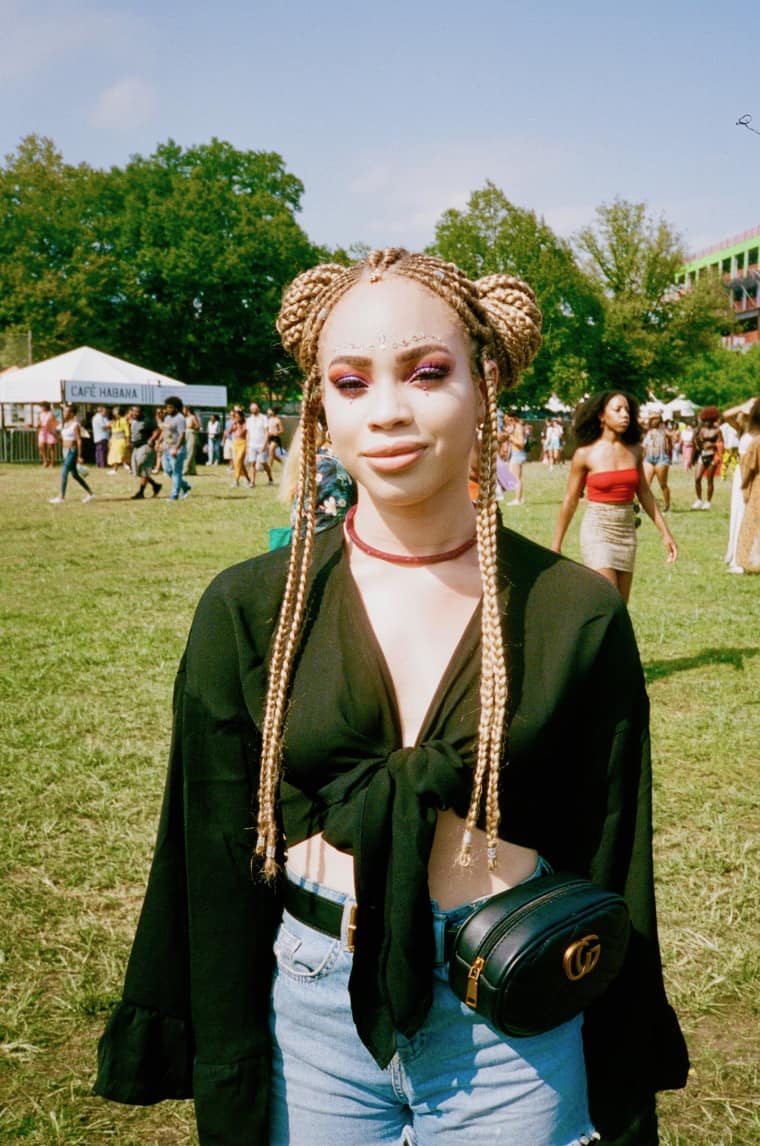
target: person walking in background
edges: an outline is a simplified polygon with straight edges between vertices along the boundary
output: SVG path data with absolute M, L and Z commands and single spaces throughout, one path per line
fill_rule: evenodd
M 69 475 L 86 491 L 82 501 L 86 503 L 91 501 L 94 495 L 85 478 L 87 471 L 83 464 L 81 427 L 77 415 L 77 405 L 65 404 L 63 408 L 63 420 L 60 432 L 63 454 L 60 491 L 59 495 L 49 499 L 52 504 L 59 504 L 64 502 Z
M 107 461 L 109 468 L 109 474 L 115 475 L 121 467 L 129 469 L 129 465 L 127 460 L 129 451 L 129 438 L 130 430 L 128 421 L 121 406 L 114 406 L 112 410 L 112 416 L 109 424 L 110 432 Z
M 747 430 L 748 416 L 753 402 L 725 410 L 724 419 L 733 426 L 737 433 L 738 445 L 737 449 L 739 461 L 734 470 L 732 481 L 730 505 L 729 534 L 724 562 L 732 574 L 742 574 L 745 570 L 736 562 L 736 549 L 744 511 L 744 500 L 742 485 L 741 461 L 753 440 Z
M 553 469 L 554 465 L 560 463 L 562 450 L 562 429 L 561 424 L 558 419 L 550 419 L 545 428 L 546 454 L 549 468 Z
M 633 501 L 636 496 L 662 535 L 668 562 L 676 561 L 678 549 L 652 494 L 644 472 L 638 402 L 629 395 L 615 391 L 604 391 L 591 396 L 576 411 L 573 424 L 576 447 L 572 460 L 566 493 L 561 506 L 552 544 L 553 551 L 560 553 L 563 540 L 585 487 L 588 502 L 582 525 L 580 538 L 583 561 L 617 587 L 624 601 L 628 601 L 632 585 L 636 547 L 636 534 Z
M 681 431 L 681 442 L 683 467 L 686 472 L 692 467 L 694 452 L 694 437 L 696 432 L 693 426 L 686 424 Z
M 206 448 L 207 464 L 211 466 L 215 466 L 219 464 L 220 458 L 220 444 L 221 424 L 217 415 L 213 412 L 209 417 L 206 426 L 206 435 L 207 439 Z
M 40 412 L 37 419 L 37 441 L 40 458 L 44 468 L 55 468 L 55 452 L 59 434 L 58 421 L 49 402 L 43 400 L 40 404 Z
M 196 476 L 196 457 L 198 433 L 200 429 L 200 422 L 198 418 L 190 407 L 184 406 L 182 411 L 186 424 L 185 438 L 186 454 L 183 471 L 184 475 Z
M 236 407 L 232 410 L 229 426 L 225 431 L 225 440 L 231 444 L 231 457 L 233 472 L 232 487 L 238 487 L 241 480 L 246 480 L 246 460 L 248 431 L 246 421 L 241 410 Z
M 106 406 L 100 405 L 93 416 L 92 421 L 92 437 L 94 445 L 96 468 L 105 470 L 107 463 L 107 455 L 110 432 Z
M 719 428 L 720 413 L 716 406 L 707 406 L 699 414 L 699 427 L 694 436 L 693 443 L 694 457 L 696 461 L 695 478 L 695 488 L 696 498 L 692 506 L 693 510 L 710 510 L 713 496 L 715 474 L 719 471 L 723 440 Z M 707 478 L 706 499 L 702 498 L 702 478 Z
M 275 460 L 282 462 L 285 455 L 282 441 L 283 425 L 278 408 L 269 408 L 267 412 L 267 440 L 268 458 L 271 476 Z
M 153 497 L 157 497 L 162 485 L 153 479 L 152 472 L 156 458 L 154 445 L 161 432 L 154 418 L 137 404 L 131 408 L 129 415 L 132 451 L 131 458 L 132 473 L 139 479 L 140 484 L 136 493 L 131 496 L 133 500 L 143 499 L 145 490 L 148 484 L 151 486 Z
M 760 397 L 754 403 L 748 415 L 746 428 L 750 441 L 741 460 L 741 487 L 744 500 L 744 511 L 738 537 L 736 551 L 736 563 L 747 573 L 760 573 Z
M 518 506 L 524 504 L 523 489 L 523 467 L 527 459 L 527 445 L 524 425 L 518 417 L 511 418 L 510 433 L 510 443 L 511 447 L 509 461 L 509 466 L 515 480 L 514 493 L 514 498 L 504 503 L 507 507 Z
M 663 512 L 670 512 L 671 498 L 668 478 L 672 455 L 672 439 L 670 433 L 663 424 L 661 414 L 655 413 L 648 418 L 648 428 L 643 440 L 644 460 L 644 471 L 648 485 L 651 489 L 654 476 L 656 476 L 663 496 Z
M 268 482 L 272 485 L 273 479 L 269 461 L 268 430 L 268 420 L 266 415 L 261 412 L 260 408 L 256 402 L 252 402 L 249 407 L 250 413 L 245 423 L 247 431 L 246 462 L 248 473 L 248 484 L 252 489 L 256 483 L 256 475 L 259 468 L 267 474 Z
M 163 467 L 171 481 L 170 501 L 175 502 L 180 498 L 186 499 L 192 488 L 184 479 L 183 470 L 186 453 L 185 440 L 185 419 L 182 413 L 183 405 L 178 397 L 172 396 L 166 399 L 161 435 L 163 454 Z
M 249 409 L 249 415 L 245 419 L 246 436 L 245 441 L 245 468 L 248 473 L 248 483 L 251 489 L 256 485 L 256 475 L 259 470 L 264 470 L 269 481 L 272 482 L 272 470 L 269 466 L 268 425 L 267 417 L 260 408 L 258 402 L 251 402 Z

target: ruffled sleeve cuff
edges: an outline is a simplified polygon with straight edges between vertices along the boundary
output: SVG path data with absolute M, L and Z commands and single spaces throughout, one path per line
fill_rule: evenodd
M 111 1100 L 131 1105 L 149 1105 L 167 1099 L 187 1099 L 193 1096 L 193 1071 L 194 1047 L 189 1023 L 128 1002 L 121 1002 L 112 1013 L 98 1048 L 98 1074 L 93 1093 Z

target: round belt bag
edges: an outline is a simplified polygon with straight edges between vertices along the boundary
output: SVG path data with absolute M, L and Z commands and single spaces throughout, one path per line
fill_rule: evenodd
M 625 956 L 630 928 L 628 909 L 622 897 L 573 874 L 556 873 L 528 881 L 489 898 L 462 923 L 455 934 L 449 964 L 449 982 L 456 995 L 494 1027 L 511 1036 L 537 1035 L 573 1018 L 599 998 L 619 972 Z

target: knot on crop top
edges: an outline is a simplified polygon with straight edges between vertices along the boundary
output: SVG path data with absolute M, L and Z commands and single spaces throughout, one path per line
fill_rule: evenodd
M 378 1063 L 385 1067 L 395 1053 L 395 1031 L 409 1036 L 422 1026 L 432 999 L 434 955 L 428 865 L 439 810 L 450 808 L 463 818 L 467 814 L 477 747 L 480 665 L 480 606 L 474 611 L 432 697 L 414 747 L 405 747 L 393 681 L 346 560 L 329 565 L 315 588 L 291 684 L 291 701 L 285 734 L 280 806 L 286 840 L 290 846 L 320 834 L 333 846 L 353 857 L 357 907 L 354 962 L 349 987 L 356 1030 Z
M 335 847 L 353 853 L 357 901 L 356 944 L 349 988 L 357 1033 L 379 1063 L 385 1067 L 395 1051 L 394 1031 L 410 1037 L 424 1022 L 432 1001 L 431 967 L 434 961 L 434 937 L 428 885 L 428 867 L 439 810 L 466 804 L 472 778 L 471 767 L 448 741 L 431 739 L 415 747 L 398 748 L 387 755 L 363 759 L 312 794 L 321 803 L 322 836 Z M 283 816 L 287 830 L 290 803 L 297 803 L 302 794 L 284 782 L 281 792 Z
M 633 502 L 639 483 L 639 475 L 637 467 L 631 467 L 626 469 L 588 473 L 586 481 L 587 497 L 589 502 L 600 502 L 622 504 Z

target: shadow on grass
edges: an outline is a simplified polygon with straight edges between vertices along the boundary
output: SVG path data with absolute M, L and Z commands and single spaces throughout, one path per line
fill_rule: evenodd
M 740 648 L 708 648 L 691 656 L 649 662 L 643 666 L 646 682 L 650 683 L 679 672 L 722 664 L 727 664 L 738 670 L 743 670 L 745 659 L 757 656 L 760 652 L 759 647 L 744 647 Z

